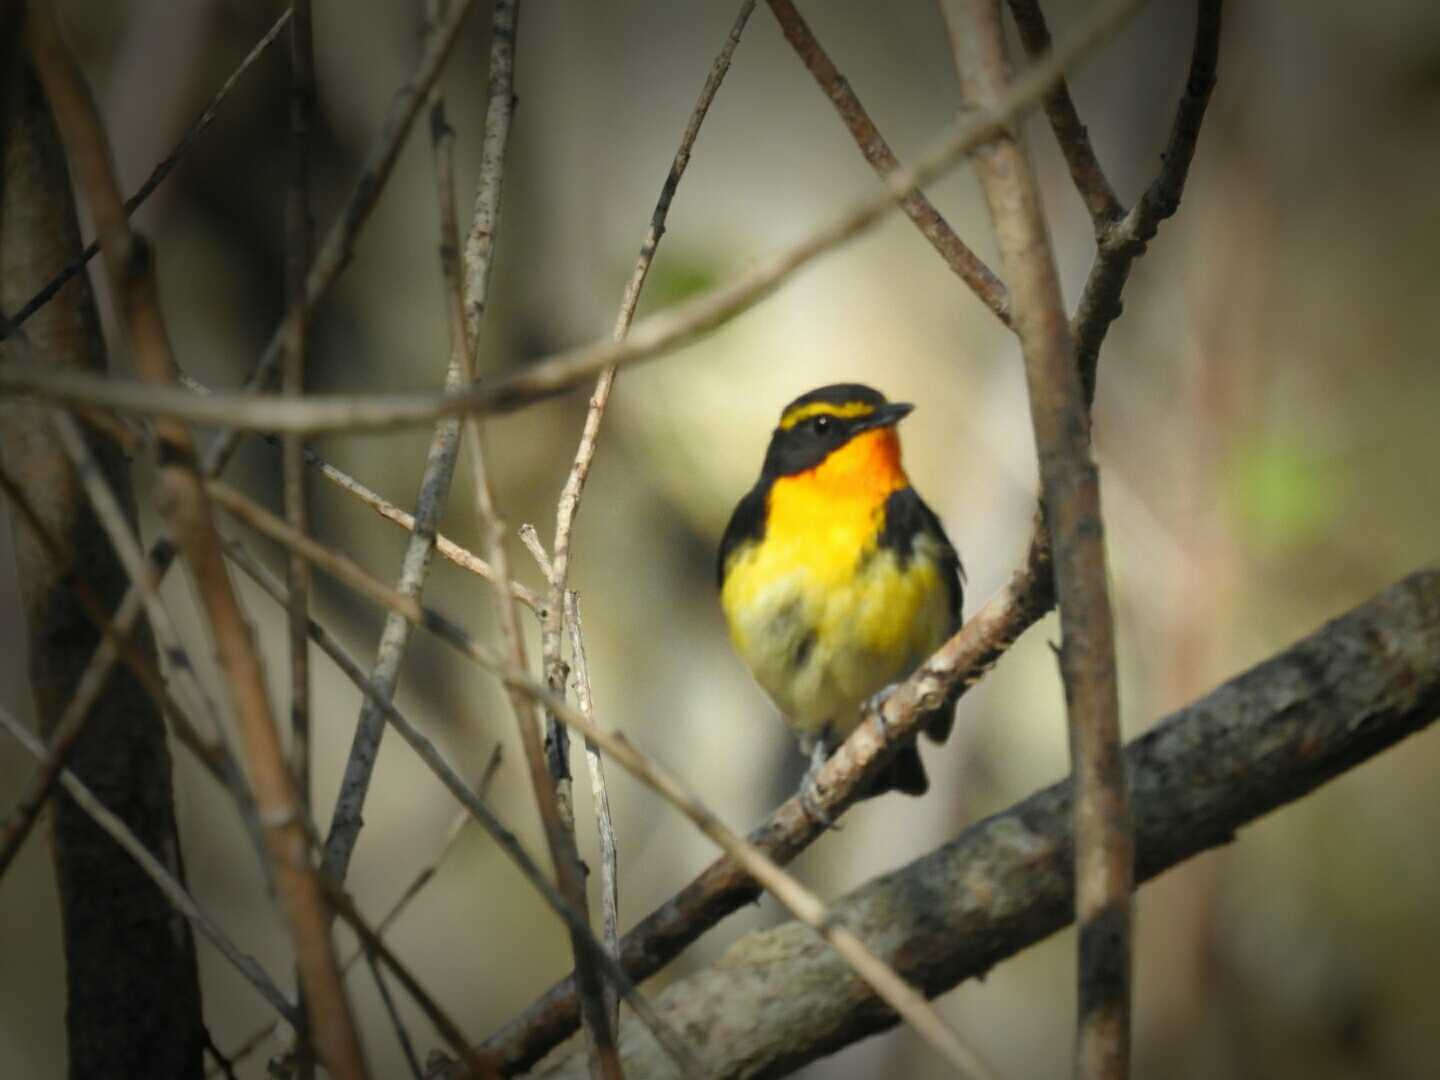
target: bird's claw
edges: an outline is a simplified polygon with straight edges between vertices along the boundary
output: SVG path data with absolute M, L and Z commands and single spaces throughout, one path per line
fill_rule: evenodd
M 864 705 L 864 712 L 874 712 L 882 737 L 888 740 L 888 731 L 889 725 L 884 714 L 884 706 L 900 687 L 901 683 L 897 682 L 885 686 L 867 699 Z

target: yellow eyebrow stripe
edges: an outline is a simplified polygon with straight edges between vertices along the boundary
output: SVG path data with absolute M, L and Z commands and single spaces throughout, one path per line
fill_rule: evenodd
M 779 426 L 781 430 L 790 430 L 798 424 L 817 415 L 831 415 L 838 418 L 847 419 L 869 415 L 874 412 L 875 405 L 862 402 L 851 402 L 839 405 L 827 402 L 813 402 L 788 411 L 783 415 Z

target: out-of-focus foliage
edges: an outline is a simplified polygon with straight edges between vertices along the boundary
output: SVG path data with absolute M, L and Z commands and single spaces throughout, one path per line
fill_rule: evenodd
M 1428 3 L 1229 4 L 1218 87 L 1183 206 L 1138 265 L 1102 361 L 1095 424 L 1121 637 L 1124 725 L 1130 734 L 1435 555 L 1440 249 L 1440 9 Z M 859 378 L 919 407 L 903 428 L 910 472 L 963 551 L 972 609 L 1010 574 L 1030 528 L 1035 470 L 1017 348 L 908 224 L 899 218 L 807 270 L 774 297 L 702 342 L 621 376 L 577 529 L 573 584 L 582 592 L 598 714 L 675 770 L 734 826 L 753 824 L 800 775 L 800 756 L 728 648 L 712 593 L 713 549 L 731 506 L 752 480 L 780 405 L 819 383 Z M 1440 1065 L 1433 1037 L 1440 803 L 1433 796 L 1440 741 L 1430 732 L 1144 889 L 1139 899 L 1137 1076 L 1432 1076 Z M 495 374 L 563 345 L 605 337 L 690 107 L 733 15 L 728 5 L 545 2 L 520 15 L 517 114 L 482 365 Z M 699 140 L 642 306 L 647 312 L 726 279 L 803 234 L 876 181 L 761 5 Z M 207 384 L 237 386 L 280 314 L 287 75 L 280 47 L 242 84 L 218 122 L 139 216 L 158 248 L 166 308 L 180 357 Z M 921 802 L 894 796 L 861 806 L 796 865 L 804 880 L 831 895 L 917 854 L 1062 773 L 1067 761 L 1050 622 L 1031 632 L 965 702 L 951 743 L 925 751 L 935 790 Z M 438 386 L 447 359 L 430 165 L 422 130 L 410 145 L 341 285 L 316 315 L 310 375 L 315 389 L 361 391 Z M 62 5 L 113 135 L 124 183 L 136 186 L 278 11 L 275 4 L 70 0 Z M 393 931 L 392 942 L 468 1032 L 484 1035 L 569 968 L 564 934 L 477 830 Z M 954 117 L 957 89 L 940 14 L 930 5 L 807 4 L 806 16 L 903 160 Z M 326 227 L 416 53 L 420 4 L 316 0 L 320 102 L 315 213 Z M 1072 80 L 1079 107 L 1121 197 L 1133 200 L 1155 168 L 1189 52 L 1189 4 L 1155 4 Z M 60 1076 L 63 978 L 50 870 L 40 835 L 0 886 L 0 1074 Z M 1008 1077 L 1065 1073 L 1074 1009 L 1073 938 L 1066 933 L 949 995 L 944 1010 Z M 493 802 L 535 851 L 542 847 L 508 714 L 493 684 L 423 638 L 412 647 L 399 700 L 468 771 L 478 772 L 497 739 L 511 751 Z M 196 896 L 274 972 L 289 970 L 284 940 L 232 811 L 181 753 L 178 777 L 187 865 Z M 400 742 L 386 741 L 349 885 L 363 910 L 378 914 L 442 838 L 454 806 Z M 487 425 L 506 519 L 548 532 L 587 396 L 581 391 Z M 626 925 L 667 896 L 714 854 L 689 826 L 612 768 Z M 427 435 L 323 439 L 321 452 L 401 504 L 413 503 Z M 1042 121 L 1026 125 L 1042 173 L 1067 297 L 1074 302 L 1090 260 L 1090 229 Z M 444 79 L 468 204 L 483 117 L 487 19 L 478 11 Z M 316 530 L 383 577 L 397 573 L 403 536 L 316 479 Z M 326 662 L 316 663 L 317 809 L 328 815 L 360 699 Z M 816 1064 L 808 1076 L 938 1075 L 938 1066 L 902 1031 Z M 262 1003 L 209 952 L 202 952 L 207 1021 L 225 1048 L 267 1016 Z M 315 610 L 363 658 L 373 650 L 380 614 L 321 578 Z M 438 563 L 427 596 L 446 613 L 489 633 L 491 596 L 476 580 Z M 976 185 L 962 171 L 934 186 L 933 200 L 986 258 L 994 251 Z M 379 1076 L 404 1068 L 371 983 L 357 973 L 353 992 Z M 727 922 L 676 965 L 690 971 L 743 931 L 780 917 L 768 900 Z M 278 452 L 252 442 L 232 475 L 278 505 Z M 284 685 L 283 618 L 247 591 L 276 689 Z M 464 543 L 478 544 L 463 465 L 443 527 Z M 0 649 L 4 705 L 26 709 L 22 657 Z M 188 590 L 177 575 L 166 593 L 208 664 Z M 30 765 L 0 746 L 0 792 L 14 792 Z M 0 573 L 0 634 L 14 642 L 12 583 Z M 1057 36 L 1073 23 L 1079 0 L 1045 2 Z M 577 786 L 583 851 L 595 860 L 584 781 Z M 512 557 L 531 585 L 540 581 L 517 544 Z M 403 1002 L 422 1047 L 431 1034 Z

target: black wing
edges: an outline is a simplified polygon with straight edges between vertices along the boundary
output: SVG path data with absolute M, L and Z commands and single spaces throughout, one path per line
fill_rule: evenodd
M 960 628 L 965 575 L 962 564 L 939 519 L 913 488 L 907 487 L 891 493 L 885 505 L 885 519 L 878 545 L 896 551 L 903 567 L 913 556 L 915 536 L 925 533 L 939 542 L 943 576 L 948 590 L 952 634 Z
M 765 530 L 765 506 L 770 484 L 763 480 L 741 499 L 733 513 L 721 540 L 717 558 L 716 580 L 717 588 L 723 586 L 728 558 L 742 544 L 762 540 Z
M 939 542 L 943 577 L 949 593 L 950 626 L 949 633 L 953 635 L 961 627 L 964 577 L 963 566 L 939 519 L 912 487 L 907 487 L 889 495 L 885 507 L 885 523 L 878 543 L 897 552 L 903 566 L 914 554 L 915 536 L 926 534 Z M 935 742 L 944 742 L 953 725 L 955 705 L 964 684 L 957 683 L 948 700 L 931 713 L 924 722 L 924 730 Z

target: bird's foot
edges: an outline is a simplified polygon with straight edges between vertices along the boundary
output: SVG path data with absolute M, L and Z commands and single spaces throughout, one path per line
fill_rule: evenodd
M 873 712 L 876 716 L 882 737 L 888 741 L 889 736 L 888 723 L 884 715 L 884 706 L 900 687 L 901 683 L 895 682 L 882 688 L 866 700 L 863 707 L 865 713 Z
M 811 749 L 811 759 L 809 767 L 801 781 L 797 795 L 803 811 L 813 820 L 821 824 L 824 828 L 837 830 L 841 828 L 820 804 L 821 793 L 818 782 L 818 777 L 828 757 L 828 752 L 823 739 L 816 742 Z

